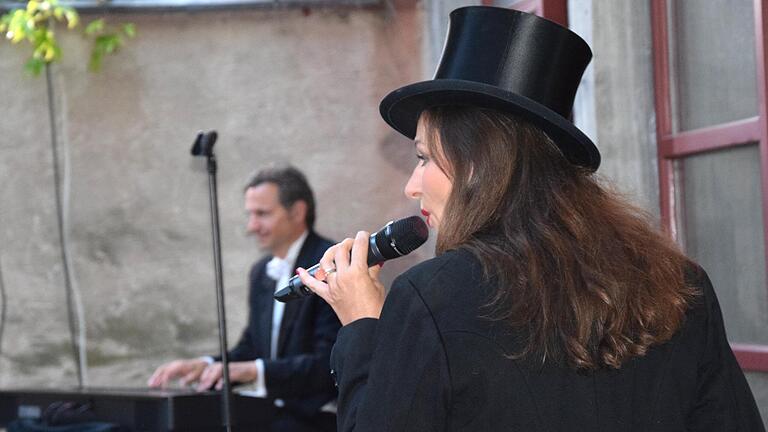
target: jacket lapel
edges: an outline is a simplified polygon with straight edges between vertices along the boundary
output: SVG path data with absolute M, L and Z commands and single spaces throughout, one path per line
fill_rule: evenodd
M 259 306 L 260 315 L 259 319 L 260 325 L 256 327 L 259 334 L 260 345 L 259 348 L 262 356 L 266 358 L 270 358 L 271 346 L 271 338 L 272 320 L 274 305 L 274 300 L 273 298 L 276 286 L 276 281 L 271 278 L 263 271 L 261 275 L 261 283 L 262 289 L 260 297 L 260 308 Z

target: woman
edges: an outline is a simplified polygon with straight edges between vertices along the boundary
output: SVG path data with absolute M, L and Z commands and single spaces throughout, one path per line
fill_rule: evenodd
M 595 145 L 567 120 L 582 72 L 592 55 L 587 45 L 571 31 L 534 16 L 504 9 L 473 7 L 454 10 L 444 53 L 435 79 L 397 89 L 382 101 L 381 113 L 392 127 L 415 140 L 418 163 L 404 191 L 409 198 L 418 199 L 430 225 L 438 232 L 437 257 L 417 265 L 396 279 L 386 299 L 376 268 L 366 268 L 367 235 L 364 231 L 326 251 L 317 280 L 301 269 L 301 279 L 332 306 L 343 324 L 331 358 L 339 389 L 339 431 L 375 431 L 572 431 L 763 431 L 763 426 L 747 383 L 728 345 L 717 300 L 705 273 L 678 251 L 674 243 L 653 229 L 642 213 L 599 184 L 592 174 L 601 161 Z

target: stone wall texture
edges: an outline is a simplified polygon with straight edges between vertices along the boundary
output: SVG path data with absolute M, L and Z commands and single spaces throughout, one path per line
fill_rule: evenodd
M 270 8 L 188 12 L 148 12 L 109 15 L 110 22 L 135 22 L 139 34 L 115 56 L 106 58 L 99 74 L 86 71 L 90 45 L 79 36 L 61 32 L 64 58 L 52 68 L 52 94 L 55 107 L 64 231 L 73 284 L 82 302 L 87 345 L 87 384 L 94 386 L 142 386 L 155 366 L 172 358 L 218 352 L 218 341 L 207 174 L 204 161 L 190 157 L 189 148 L 199 130 L 217 129 L 218 189 L 229 342 L 234 345 L 246 320 L 247 270 L 263 254 L 244 232 L 243 185 L 254 169 L 274 163 L 292 163 L 304 171 L 313 185 L 318 203 L 317 231 L 339 240 L 361 229 L 375 230 L 389 220 L 417 213 L 419 205 L 406 199 L 401 191 L 416 160 L 411 142 L 391 130 L 378 115 L 378 102 L 389 90 L 421 78 L 421 5 L 413 1 L 372 7 L 300 8 Z M 71 343 L 60 232 L 57 221 L 56 191 L 45 76 L 31 78 L 23 71 L 27 49 L 0 42 L 0 92 L 3 103 L 0 125 L 0 258 L 6 310 L 0 357 L 0 387 L 76 386 L 76 366 Z M 386 281 L 433 252 L 430 245 L 383 269 Z

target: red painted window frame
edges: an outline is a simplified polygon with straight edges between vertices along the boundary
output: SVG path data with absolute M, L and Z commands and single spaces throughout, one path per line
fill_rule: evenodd
M 483 0 L 481 5 L 492 6 L 510 7 L 522 11 L 532 13 L 558 23 L 559 24 L 566 27 L 568 26 L 567 4 L 567 0 Z
M 657 140 L 659 169 L 661 216 L 663 226 L 674 238 L 678 238 L 678 221 L 674 218 L 680 205 L 675 199 L 681 192 L 675 182 L 674 160 L 688 156 L 758 142 L 760 153 L 764 243 L 768 252 L 768 239 L 765 228 L 768 224 L 768 112 L 766 96 L 768 85 L 766 74 L 768 55 L 768 33 L 765 28 L 768 23 L 768 5 L 763 5 L 762 0 L 754 0 L 757 91 L 758 95 L 758 116 L 685 132 L 672 133 L 672 112 L 670 94 L 671 89 L 669 55 L 668 0 L 652 0 L 652 22 Z M 768 345 L 730 344 L 742 368 L 753 371 L 768 371 Z M 768 266 L 768 256 L 765 261 Z

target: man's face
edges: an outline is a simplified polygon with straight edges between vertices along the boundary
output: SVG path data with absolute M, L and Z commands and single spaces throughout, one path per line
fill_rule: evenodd
M 289 210 L 282 206 L 279 200 L 279 191 L 276 184 L 267 182 L 247 189 L 245 195 L 245 209 L 248 215 L 247 232 L 257 237 L 260 247 L 279 257 L 285 257 L 290 246 L 301 234 L 305 229 L 305 204 L 301 201 L 295 202 Z

